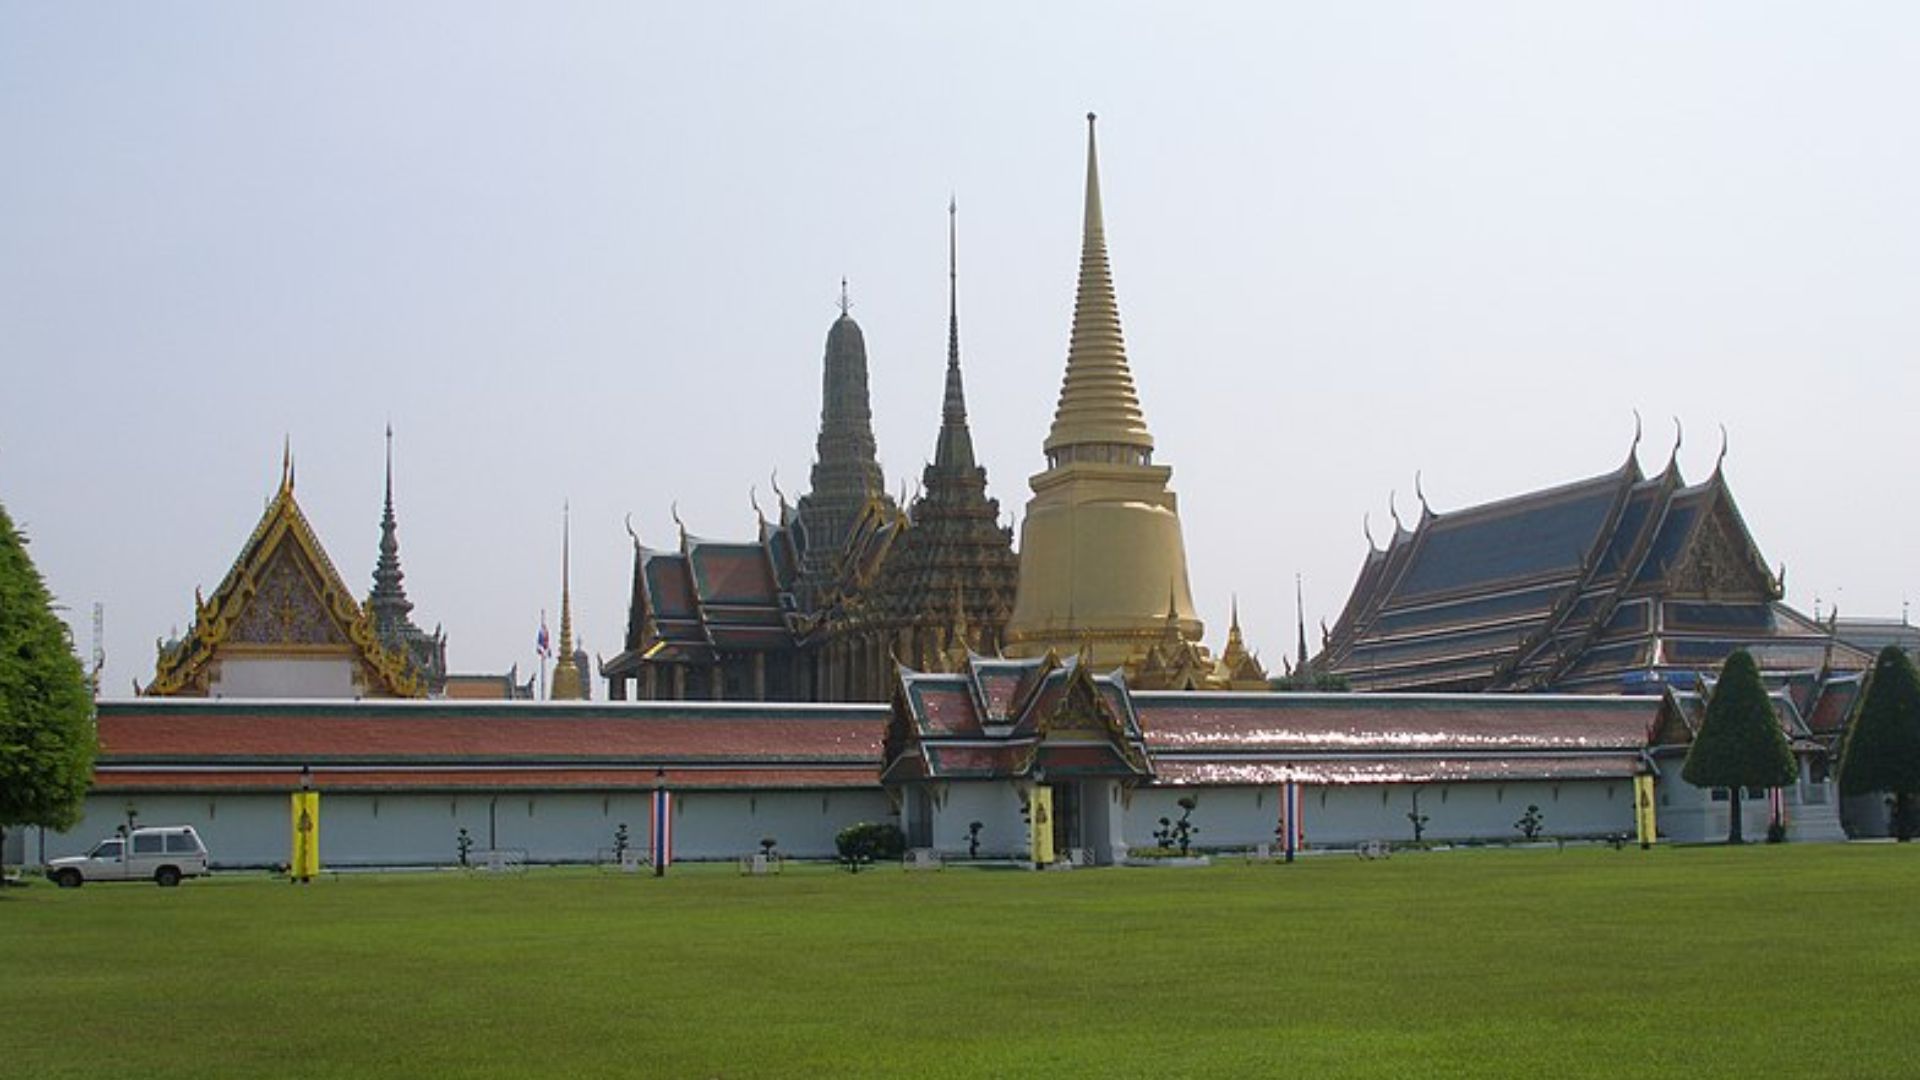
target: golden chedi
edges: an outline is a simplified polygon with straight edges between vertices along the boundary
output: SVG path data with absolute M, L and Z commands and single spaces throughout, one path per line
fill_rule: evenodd
M 1168 487 L 1172 469 L 1152 463 L 1153 446 L 1129 369 L 1106 249 L 1092 113 L 1089 117 L 1083 248 L 1067 369 L 1052 427 L 1044 445 L 1048 467 L 1029 481 L 1033 492 L 1023 521 L 1017 598 L 1005 634 L 1005 652 L 1016 657 L 1087 652 L 1096 670 L 1125 666 L 1136 677 L 1147 654 L 1173 630 L 1187 643 L 1199 643 L 1204 628 L 1194 612 L 1175 495 Z

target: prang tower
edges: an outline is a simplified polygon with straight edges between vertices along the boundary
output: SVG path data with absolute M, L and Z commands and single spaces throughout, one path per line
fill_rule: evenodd
M 1054 420 L 1044 446 L 1047 468 L 1029 480 L 1033 493 L 1023 519 L 1017 597 L 1005 634 L 1005 651 L 1012 656 L 1038 656 L 1051 649 L 1065 655 L 1087 650 L 1097 670 L 1123 666 L 1135 674 L 1151 649 L 1175 634 L 1186 643 L 1198 643 L 1204 630 L 1192 602 L 1175 495 L 1168 487 L 1172 469 L 1152 462 L 1153 447 L 1127 361 L 1105 242 L 1093 117 L 1090 112 L 1082 254 L 1067 368 Z

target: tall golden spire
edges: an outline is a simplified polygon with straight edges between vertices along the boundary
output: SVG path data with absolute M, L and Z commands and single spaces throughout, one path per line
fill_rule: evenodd
M 559 652 L 551 684 L 550 700 L 573 700 L 583 698 L 582 674 L 575 661 L 570 602 L 570 507 L 563 504 L 563 582 Z
M 1089 113 L 1083 243 L 1067 367 L 1053 424 L 1044 446 L 1051 465 L 1082 457 L 1070 447 L 1130 448 L 1139 451 L 1129 459 L 1144 464 L 1153 447 L 1127 361 L 1105 238 L 1093 113 Z M 1096 460 L 1130 460 L 1103 449 Z
M 1205 631 L 1193 607 L 1175 494 L 1168 488 L 1172 470 L 1152 461 L 1153 441 L 1144 420 L 1126 356 L 1106 247 L 1093 118 L 1090 113 L 1082 255 L 1067 367 L 1052 428 L 1044 444 L 1047 468 L 1029 480 L 1033 493 L 1021 526 L 1019 584 L 1002 642 L 1008 656 L 1027 657 L 1079 649 L 1100 669 L 1123 665 L 1138 676 L 1155 648 L 1177 640 L 1186 656 Z

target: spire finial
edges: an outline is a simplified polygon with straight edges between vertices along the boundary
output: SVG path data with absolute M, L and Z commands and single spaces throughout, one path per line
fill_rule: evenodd
M 840 313 L 844 317 L 849 315 L 851 304 L 848 287 L 848 279 L 843 275 L 841 285 L 838 306 Z
M 960 473 L 974 468 L 976 463 L 967 416 L 961 370 L 957 306 L 957 199 L 949 197 L 949 266 L 950 288 L 949 338 L 941 425 L 934 458 L 935 466 L 950 473 Z
M 1082 249 L 1067 367 L 1051 430 L 1043 446 L 1052 466 L 1071 459 L 1068 448 L 1093 444 L 1104 448 L 1123 447 L 1138 450 L 1138 464 L 1149 464 L 1153 441 L 1145 421 L 1128 364 L 1104 233 L 1104 222 L 1093 114 L 1088 119 L 1087 163 Z
M 284 490 L 290 490 L 293 485 L 293 476 L 292 459 L 290 443 L 290 433 L 284 433 L 283 438 L 283 462 L 282 475 L 280 487 Z
M 1304 617 L 1302 574 L 1296 573 L 1296 608 L 1298 633 L 1297 648 L 1298 657 L 1296 670 L 1303 670 L 1308 662 L 1308 650 Z

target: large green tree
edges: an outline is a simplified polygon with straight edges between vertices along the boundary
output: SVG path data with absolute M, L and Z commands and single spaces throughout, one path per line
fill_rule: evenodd
M 1704 720 L 1683 766 L 1682 777 L 1697 788 L 1730 788 L 1729 844 L 1742 843 L 1742 789 L 1783 786 L 1795 782 L 1798 766 L 1770 701 L 1755 661 L 1746 650 L 1736 650 L 1727 659 L 1709 697 Z
M 1853 713 L 1840 755 L 1839 783 L 1842 795 L 1861 795 L 1888 791 L 1894 798 L 1892 830 L 1899 841 L 1909 841 L 1916 830 L 1914 796 L 1920 793 L 1920 677 L 1911 658 L 1899 647 L 1891 644 L 1881 651 Z
M 32 825 L 59 829 L 76 823 L 91 776 L 96 744 L 91 695 L 65 623 L 54 614 L 44 582 L 25 551 L 25 540 L 0 506 L 0 840 L 7 826 Z

